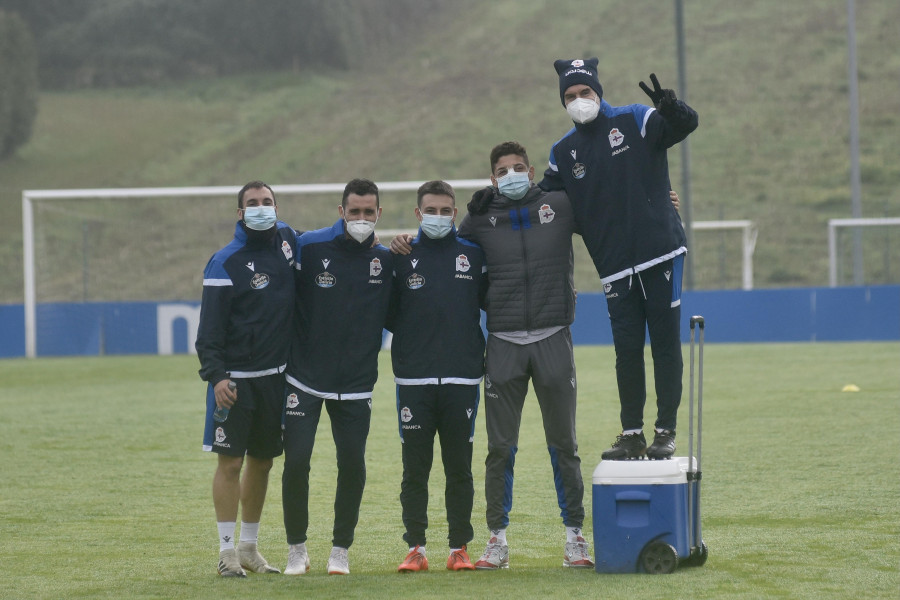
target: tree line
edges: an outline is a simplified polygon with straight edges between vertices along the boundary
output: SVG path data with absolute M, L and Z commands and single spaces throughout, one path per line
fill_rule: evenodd
M 36 110 L 37 85 L 45 89 L 63 89 L 141 85 L 262 70 L 346 69 L 376 51 L 387 50 L 403 36 L 415 33 L 451 2 L 435 0 L 267 0 L 261 3 L 241 0 L 0 0 L 0 158 L 28 138 Z

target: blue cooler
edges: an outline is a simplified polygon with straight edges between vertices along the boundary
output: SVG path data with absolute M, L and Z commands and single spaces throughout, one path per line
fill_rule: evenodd
M 695 531 L 699 531 L 699 487 L 689 471 L 696 471 L 696 459 L 691 470 L 688 457 L 674 457 L 668 460 L 651 460 L 601 461 L 593 473 L 593 526 L 595 557 L 595 568 L 598 573 L 672 572 L 679 563 L 701 553 L 700 545 L 692 543 Z M 705 544 L 702 551 L 705 559 Z

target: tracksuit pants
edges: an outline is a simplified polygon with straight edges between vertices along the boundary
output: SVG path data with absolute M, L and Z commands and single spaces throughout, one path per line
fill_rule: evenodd
M 490 530 L 508 527 L 513 495 L 514 469 L 522 412 L 530 378 L 542 413 L 545 438 L 551 460 L 560 514 L 566 527 L 582 527 L 584 519 L 583 495 L 584 489 L 575 431 L 577 388 L 571 334 L 568 327 L 547 338 L 530 344 L 520 345 L 502 340 L 492 335 L 488 337 L 486 353 L 486 374 L 484 383 L 486 427 L 488 442 L 485 480 L 486 520 Z
M 681 293 L 683 254 L 670 260 L 628 277 L 609 283 L 605 290 L 616 355 L 616 371 L 621 411 L 620 416 L 623 430 L 642 429 L 644 408 L 647 394 L 645 376 L 644 350 L 646 336 L 649 331 L 657 405 L 656 428 L 674 430 L 682 392 L 683 361 L 680 341 Z
M 371 417 L 370 399 L 323 399 L 300 390 L 288 383 L 284 427 L 284 442 L 285 460 L 282 481 L 282 496 L 285 527 L 288 545 L 306 542 L 309 519 L 308 505 L 310 461 L 323 402 L 329 415 L 337 459 L 337 489 L 334 505 L 333 546 L 349 548 L 353 541 L 366 479 L 365 452 Z
M 442 462 L 446 481 L 444 495 L 448 526 L 448 539 L 450 548 L 459 548 L 473 540 L 473 528 L 471 522 L 474 493 L 473 477 L 471 469 L 475 423 L 479 399 L 479 385 L 436 384 L 432 385 L 397 385 L 398 426 L 402 443 L 403 473 L 400 496 L 405 533 L 403 538 L 410 547 L 426 544 L 428 485 L 432 465 L 435 433 L 439 436 Z

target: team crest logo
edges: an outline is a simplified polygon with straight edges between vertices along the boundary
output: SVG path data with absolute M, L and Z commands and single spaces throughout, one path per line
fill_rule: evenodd
M 370 276 L 376 277 L 376 276 L 380 275 L 382 271 L 382 267 L 380 259 L 376 257 L 371 260 L 370 265 Z
M 466 255 L 461 254 L 457 257 L 456 262 L 456 272 L 467 272 L 470 268 L 470 264 L 468 259 Z
M 293 251 L 290 244 L 286 241 L 282 241 L 281 249 L 286 259 L 291 259 L 293 256 Z
M 225 441 L 226 437 L 225 433 L 222 427 L 218 427 L 215 432 L 215 439 L 217 443 L 221 443 Z
M 580 163 L 575 163 L 572 170 L 573 177 L 576 179 L 581 179 L 585 176 L 586 168 L 584 164 Z
M 624 139 L 624 135 L 620 132 L 618 128 L 613 128 L 610 132 L 608 136 L 611 148 L 614 148 L 621 145 Z
M 413 290 L 421 288 L 425 285 L 425 281 L 424 277 L 416 273 L 412 273 L 407 279 L 407 287 Z
M 404 406 L 400 411 L 400 417 L 402 422 L 406 423 L 412 420 L 413 416 L 409 408 Z
M 297 407 L 299 403 L 298 397 L 296 393 L 290 393 L 287 398 L 286 405 L 288 409 L 292 409 Z
M 332 287 L 336 284 L 336 280 L 335 276 L 326 271 L 316 276 L 315 280 L 315 284 L 319 287 L 324 288 L 328 288 Z
M 572 61 L 571 66 L 576 67 L 580 67 L 584 66 L 584 61 L 581 59 L 576 59 Z
M 539 210 L 539 216 L 541 224 L 546 224 L 552 222 L 555 216 L 555 213 L 549 205 L 550 204 L 543 204 Z
M 255 273 L 253 277 L 251 278 L 250 283 L 251 288 L 256 289 L 262 289 L 266 287 L 269 283 L 269 278 L 266 274 L 262 273 Z
M 611 291 L 612 287 L 611 283 L 605 283 L 604 286 L 604 293 L 608 294 Z

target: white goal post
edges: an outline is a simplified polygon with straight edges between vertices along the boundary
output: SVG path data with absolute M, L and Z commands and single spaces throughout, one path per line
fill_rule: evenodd
M 896 226 L 900 225 L 900 217 L 884 217 L 880 218 L 853 218 L 831 219 L 828 222 L 828 242 L 829 264 L 829 287 L 837 287 L 838 281 L 838 276 L 837 259 L 838 253 L 837 232 L 838 228 L 845 227 L 849 228 L 858 227 L 885 226 Z
M 742 289 L 747 290 L 753 290 L 753 259 L 758 233 L 757 227 L 753 221 L 747 220 L 721 220 L 719 221 L 695 221 L 692 226 L 692 230 L 711 230 L 738 229 L 742 231 Z
M 93 200 L 97 199 L 120 200 L 157 198 L 226 197 L 236 196 L 240 186 L 211 186 L 207 187 L 135 188 L 27 190 L 22 192 L 25 355 L 31 358 L 38 356 L 37 341 L 37 297 L 35 239 L 35 203 L 44 200 Z M 743 265 L 743 289 L 753 289 L 753 256 L 756 240 L 756 228 L 752 221 L 700 221 L 693 223 L 693 230 L 741 229 L 743 233 L 742 245 Z M 342 194 L 346 183 L 325 183 L 319 184 L 272 185 L 279 195 L 328 194 Z M 415 192 L 423 182 L 419 181 L 377 183 L 381 192 Z M 448 180 L 448 184 L 458 190 L 476 190 L 491 184 L 487 179 Z M 390 234 L 391 230 L 381 230 L 382 235 Z

